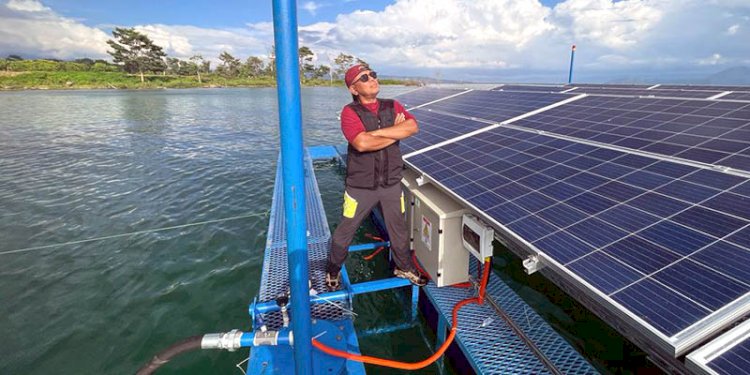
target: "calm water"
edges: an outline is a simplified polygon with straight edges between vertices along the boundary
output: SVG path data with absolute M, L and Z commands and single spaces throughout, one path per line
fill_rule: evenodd
M 157 351 L 186 336 L 235 328 L 250 330 L 246 307 L 258 290 L 278 148 L 276 92 L 270 89 L 219 89 L 139 91 L 0 92 L 0 318 L 0 374 L 131 374 Z M 512 257 L 499 257 L 495 267 L 556 326 L 610 371 L 633 371 L 645 365 L 641 354 L 543 280 L 525 279 L 513 270 L 521 270 Z M 349 97 L 343 88 L 303 88 L 305 145 L 343 143 L 336 116 Z M 428 356 L 434 337 L 424 326 L 391 335 L 361 337 L 362 349 L 367 354 L 417 360 Z M 234 365 L 247 357 L 247 350 L 232 353 L 207 351 L 184 356 L 168 364 L 159 374 L 241 373 Z M 368 296 L 357 299 L 359 329 L 400 322 L 398 314 L 367 314 L 394 304 L 386 297 Z M 332 168 L 319 168 L 317 174 L 332 227 L 338 219 L 343 178 Z M 356 279 L 387 271 L 382 263 L 368 268 L 355 256 L 348 265 Z M 410 89 L 401 87 L 383 87 L 385 98 Z M 393 372 L 368 367 L 374 374 Z M 433 366 L 423 373 L 438 372 Z M 403 358 L 407 346 L 412 354 Z

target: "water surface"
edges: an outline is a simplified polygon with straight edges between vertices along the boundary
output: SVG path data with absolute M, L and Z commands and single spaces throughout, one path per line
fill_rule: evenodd
M 0 374 L 131 374 L 152 355 L 185 336 L 234 329 L 250 330 L 247 305 L 258 291 L 279 143 L 275 89 L 271 88 L 130 91 L 32 91 L 0 93 L 0 333 Z M 342 87 L 302 89 L 305 145 L 344 143 L 337 121 L 338 111 L 351 98 Z M 363 353 L 415 361 L 427 357 L 434 337 L 424 324 L 392 335 L 360 337 Z M 247 358 L 247 350 L 234 353 L 206 351 L 183 356 L 166 365 L 158 374 L 242 373 L 235 365 Z M 570 323 L 570 312 L 556 306 L 572 304 L 564 295 L 548 299 L 538 292 L 553 286 L 531 286 L 509 270 L 504 275 L 528 300 L 536 300 L 546 316 L 559 328 L 575 331 L 578 326 Z M 405 321 L 391 295 L 367 296 L 356 299 L 359 330 Z M 332 229 L 338 220 L 343 179 L 334 168 L 319 167 L 316 172 Z M 600 341 L 615 359 L 623 354 L 621 338 L 595 340 L 593 349 L 587 340 L 570 334 L 577 347 L 601 358 Z M 347 265 L 355 280 L 388 273 L 384 261 L 371 266 L 354 256 Z M 411 88 L 384 87 L 382 97 L 389 97 Z M 368 367 L 370 373 L 395 373 L 389 370 Z M 607 362 L 602 365 L 619 372 L 620 365 Z M 506 261 L 499 257 L 498 270 L 505 270 Z M 430 366 L 421 373 L 435 373 L 439 369 Z M 584 314 L 578 306 L 571 311 Z

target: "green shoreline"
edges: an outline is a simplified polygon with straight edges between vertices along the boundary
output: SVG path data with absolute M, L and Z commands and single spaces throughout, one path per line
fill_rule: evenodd
M 202 82 L 199 82 L 197 76 L 185 76 L 151 75 L 146 76 L 145 82 L 141 83 L 139 76 L 116 72 L 57 72 L 36 71 L 32 72 L 0 72 L 0 91 L 45 90 L 77 90 L 100 89 L 145 89 L 198 88 L 229 88 L 276 87 L 276 82 L 273 77 L 265 76 L 250 78 L 227 78 L 213 73 L 200 76 Z M 309 79 L 302 82 L 303 87 L 312 87 L 329 86 L 340 87 L 344 84 L 342 80 Z M 379 82 L 385 85 L 420 85 L 417 81 L 384 79 Z

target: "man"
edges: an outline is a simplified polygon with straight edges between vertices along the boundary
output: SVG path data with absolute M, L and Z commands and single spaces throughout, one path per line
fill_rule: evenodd
M 341 114 L 341 129 L 348 142 L 346 185 L 342 218 L 333 235 L 327 266 L 326 283 L 329 290 L 337 290 L 340 285 L 340 270 L 348 254 L 348 248 L 362 221 L 379 202 L 390 239 L 393 259 L 396 265 L 393 275 L 410 280 L 415 285 L 424 286 L 428 280 L 416 270 L 411 260 L 407 228 L 404 217 L 404 199 L 400 184 L 402 176 L 403 163 L 398 141 L 419 132 L 416 120 L 396 100 L 378 99 L 379 87 L 377 74 L 364 64 L 351 66 L 345 74 L 345 83 L 354 101 L 344 107 Z

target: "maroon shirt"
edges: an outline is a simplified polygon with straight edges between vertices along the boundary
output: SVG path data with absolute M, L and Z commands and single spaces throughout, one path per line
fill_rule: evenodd
M 345 106 L 341 114 L 341 128 L 345 137 L 349 143 L 353 143 L 354 140 L 360 133 L 365 131 L 364 125 L 359 117 L 353 109 L 349 108 L 349 106 Z M 395 116 L 402 112 L 407 120 L 416 118 L 404 109 L 404 108 L 398 101 L 394 100 L 394 110 Z M 377 100 L 375 102 L 367 104 L 363 104 L 366 108 L 377 115 L 379 104 Z

